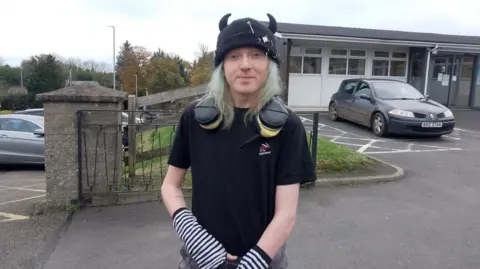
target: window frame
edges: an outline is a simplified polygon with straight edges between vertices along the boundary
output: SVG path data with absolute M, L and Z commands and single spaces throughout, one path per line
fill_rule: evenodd
M 367 49 L 363 49 L 357 48 L 359 49 L 349 48 L 330 48 L 329 60 L 328 67 L 328 75 L 337 76 L 366 76 L 367 70 L 368 51 Z M 330 67 L 331 59 L 346 59 L 345 72 L 344 74 L 336 74 L 330 73 Z M 355 59 L 364 60 L 364 65 L 363 74 L 349 74 L 349 67 L 350 59 Z M 347 54 L 343 55 L 335 55 L 331 52 L 335 50 L 345 50 Z M 353 51 L 362 51 L 364 52 L 364 56 L 352 56 L 351 53 Z
M 292 46 L 292 48 L 291 52 L 289 56 L 290 58 L 294 57 L 300 57 L 301 59 L 300 70 L 302 72 L 291 72 L 291 68 L 289 68 L 289 74 L 314 75 L 313 76 L 323 75 L 323 58 L 325 55 L 325 47 L 323 46 Z M 304 73 L 304 67 L 305 57 L 310 57 L 320 59 L 321 66 L 320 67 L 320 73 Z M 309 49 L 320 49 L 321 53 L 320 54 L 316 53 L 307 53 L 305 52 Z M 299 50 L 293 53 L 293 49 Z
M 395 50 L 373 50 L 372 65 L 371 71 L 372 77 L 385 77 L 402 78 L 406 78 L 408 75 L 408 62 L 409 54 L 407 51 Z M 375 67 L 374 64 L 375 60 L 386 61 L 388 61 L 388 64 L 387 75 L 375 75 L 374 72 Z M 391 73 L 392 67 L 392 63 L 393 61 L 402 62 L 404 62 L 404 70 L 402 71 L 405 73 L 401 76 L 392 76 Z M 378 52 L 384 53 L 388 53 L 388 57 L 376 56 L 374 55 Z M 405 58 L 393 57 L 395 53 L 400 53 L 405 54 Z

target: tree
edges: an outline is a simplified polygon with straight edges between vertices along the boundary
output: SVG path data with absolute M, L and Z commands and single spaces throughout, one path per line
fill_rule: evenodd
M 52 54 L 43 54 L 42 55 L 32 56 L 28 61 L 23 61 L 22 66 L 24 70 L 28 75 L 25 79 L 25 86 L 29 93 L 29 103 L 32 107 L 42 105 L 36 101 L 36 94 L 47 92 L 64 87 L 66 78 L 63 71 L 62 63 L 56 59 Z
M 20 86 L 21 82 L 20 83 L 21 77 L 21 72 L 20 68 L 17 67 L 13 68 L 9 66 L 0 66 L 0 89 L 7 89 L 12 86 Z
M 117 57 L 116 62 L 116 72 L 120 72 L 121 68 L 122 68 L 125 66 L 126 60 L 129 54 L 133 52 L 133 48 L 131 44 L 127 39 L 122 45 L 120 48 L 120 51 Z
M 184 78 L 179 71 L 178 60 L 170 58 L 166 58 L 162 59 L 157 58 L 151 60 L 148 66 L 147 71 L 147 78 L 148 76 L 147 85 L 150 93 L 156 93 L 170 90 L 186 86 L 187 84 Z
M 138 87 L 139 91 L 143 91 L 146 87 L 147 75 L 147 67 L 150 61 L 152 54 L 142 46 L 134 46 L 132 51 L 124 55 L 123 61 L 123 67 L 120 68 L 119 72 L 119 76 L 122 87 L 124 91 L 130 94 L 135 94 L 136 81 L 137 79 Z
M 206 45 L 200 44 L 200 50 L 197 54 L 197 59 L 194 61 L 193 68 L 190 75 L 190 84 L 193 86 L 204 84 L 208 82 L 211 76 L 213 70 L 213 66 L 214 56 L 213 51 L 209 51 Z

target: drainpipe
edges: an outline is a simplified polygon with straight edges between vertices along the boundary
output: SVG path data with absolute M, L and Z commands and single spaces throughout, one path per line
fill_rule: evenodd
M 428 83 L 429 77 L 429 69 L 431 54 L 432 51 L 436 51 L 438 48 L 438 44 L 437 44 L 431 49 L 427 49 L 427 60 L 426 71 L 424 87 L 424 96 L 428 95 L 427 94 Z

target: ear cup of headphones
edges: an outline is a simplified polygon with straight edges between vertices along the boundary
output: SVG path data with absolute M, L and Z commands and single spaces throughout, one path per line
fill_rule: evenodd
M 197 103 L 194 109 L 195 118 L 201 127 L 208 130 L 212 130 L 218 128 L 221 123 L 223 118 L 215 105 L 215 100 L 212 98 L 205 98 Z
M 282 101 L 275 97 L 274 97 L 262 108 L 259 114 L 256 118 L 256 123 L 259 129 L 260 135 L 263 137 L 273 137 L 279 134 L 283 126 L 288 119 L 289 113 Z

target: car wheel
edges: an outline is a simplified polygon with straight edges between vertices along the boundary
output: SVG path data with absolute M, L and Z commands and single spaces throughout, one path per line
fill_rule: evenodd
M 337 111 L 337 107 L 335 103 L 333 101 L 329 106 L 329 115 L 331 120 L 334 121 L 338 121 L 339 119 L 338 113 Z
M 386 136 L 387 134 L 387 123 L 382 113 L 376 112 L 372 118 L 372 120 L 371 127 L 374 134 L 380 137 Z

